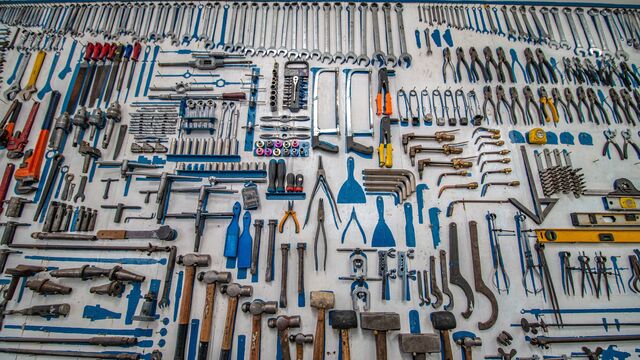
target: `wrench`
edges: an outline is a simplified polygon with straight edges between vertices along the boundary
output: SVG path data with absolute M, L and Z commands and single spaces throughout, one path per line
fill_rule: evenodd
M 22 89 L 21 84 L 23 78 L 26 71 L 26 68 L 30 60 L 31 52 L 26 52 L 22 60 L 19 64 L 11 77 L 15 79 L 12 84 L 3 94 L 6 100 L 13 101 Z
M 602 27 L 602 24 L 600 20 L 600 12 L 594 8 L 590 8 L 587 13 L 591 18 L 595 26 L 597 35 L 601 45 L 600 49 L 602 50 L 602 55 L 608 58 L 612 58 L 612 54 L 609 48 L 608 42 L 606 36 Z
M 498 30 L 494 22 L 492 13 L 491 9 L 489 5 L 483 5 L 483 7 L 486 13 L 489 24 L 489 27 L 492 34 L 497 34 L 498 32 Z
M 63 188 L 60 199 L 64 201 L 66 201 L 70 200 L 71 195 L 70 193 L 72 182 L 75 178 L 74 174 L 66 174 L 64 178 L 64 183 Z
M 179 34 L 182 30 L 184 19 L 188 11 L 187 7 L 188 5 L 183 3 L 179 5 L 179 10 L 177 14 L 176 21 L 174 25 L 173 33 L 171 41 L 172 45 L 176 46 L 180 44 L 180 42 L 178 38 Z M 151 17 L 153 13 L 153 10 L 151 6 L 148 8 L 151 12 Z M 147 37 L 142 37 L 145 38 Z
M 348 51 L 345 57 L 343 62 L 352 61 L 354 65 L 357 61 L 358 56 L 355 53 L 355 16 L 356 4 L 352 2 L 347 5 L 347 25 L 348 47 Z
M 548 8 L 543 6 L 540 10 L 540 12 L 543 18 L 543 20 L 547 29 L 547 35 L 548 45 L 556 49 L 556 50 L 560 48 L 560 44 L 558 42 L 555 38 L 555 36 L 551 22 L 550 12 Z
M 412 56 L 408 53 L 406 43 L 405 31 L 403 17 L 403 5 L 400 3 L 396 3 L 395 8 L 396 13 L 397 17 L 399 37 L 400 43 L 400 49 L 401 53 L 398 58 L 398 63 L 399 65 L 403 63 L 407 68 L 410 67 L 412 60 Z
M 506 35 L 503 30 L 501 25 L 497 7 L 493 6 L 492 9 L 493 12 L 496 19 L 496 21 L 498 29 L 498 35 L 503 37 L 506 36 Z
M 267 17 L 270 6 L 266 3 L 263 3 L 261 7 L 261 34 L 260 43 L 258 47 L 255 52 L 256 56 L 266 56 L 268 50 L 265 48 L 267 28 Z
M 238 42 L 233 45 L 233 52 L 243 52 L 245 45 L 246 21 L 246 17 L 248 9 L 248 3 L 244 2 L 239 6 L 241 7 L 240 22 L 240 33 L 238 38 Z
M 56 51 L 52 60 L 52 62 L 50 66 L 50 70 L 48 75 L 45 84 L 42 88 L 37 94 L 38 99 L 42 102 L 42 100 L 46 94 L 52 90 L 51 83 L 51 78 L 52 78 L 60 56 L 60 51 Z
M 531 41 L 535 44 L 537 43 L 541 43 L 541 40 L 533 29 L 528 19 L 527 15 L 527 11 L 526 7 L 523 5 L 519 7 L 520 14 L 521 12 L 523 22 L 525 26 L 528 36 L 529 41 Z
M 237 24 L 238 16 L 240 11 L 238 2 L 233 2 L 231 8 L 233 13 L 231 22 L 227 30 L 231 37 L 230 39 L 226 37 L 225 43 L 223 49 L 228 52 L 232 51 L 234 45 L 236 33 Z
M 291 44 L 290 49 L 288 55 L 289 60 L 291 61 L 296 59 L 300 56 L 299 52 L 297 48 L 298 40 L 297 42 L 298 24 L 298 15 L 299 7 L 298 3 L 292 3 L 291 6 L 293 13 L 294 20 L 290 19 L 293 24 L 292 32 L 291 37 Z
M 393 54 L 394 48 L 393 40 L 391 16 L 390 11 L 391 7 L 389 3 L 384 3 L 382 6 L 383 14 L 385 22 L 385 35 L 387 47 L 386 64 L 388 65 L 395 66 L 397 63 L 397 57 Z
M 322 54 L 319 48 L 319 4 L 315 2 L 311 4 L 312 10 L 312 15 L 314 23 L 313 40 L 313 49 L 310 54 L 310 59 L 314 59 L 316 56 L 318 61 L 322 58 Z
M 513 16 L 520 40 L 524 41 L 529 42 L 530 40 L 528 36 L 525 32 L 519 19 L 517 12 L 517 7 L 514 5 L 509 8 L 509 9 Z
M 73 198 L 74 203 L 81 199 L 81 203 L 85 201 L 85 194 L 84 194 L 87 182 L 87 176 L 81 176 L 80 178 L 80 182 L 77 193 L 76 194 Z
M 320 60 L 324 63 L 326 60 L 328 64 L 333 61 L 333 57 L 331 54 L 330 44 L 331 42 L 330 38 L 331 38 L 330 20 L 331 12 L 331 3 L 324 3 L 323 6 L 324 32 L 325 30 L 324 43 L 324 52 Z
M 257 27 L 258 4 L 252 1 L 251 6 L 251 16 L 249 33 L 251 33 L 251 37 L 250 42 L 251 43 L 244 47 L 244 52 L 245 56 L 253 56 L 256 52 L 255 48 L 255 44 Z
M 283 5 L 283 19 L 281 36 L 280 41 L 280 46 L 277 50 L 276 55 L 280 56 L 284 56 L 288 53 L 287 48 L 287 34 L 289 26 L 289 21 L 291 10 L 291 6 L 288 2 Z
M 565 48 L 563 49 L 567 50 L 571 49 L 571 47 L 565 36 L 563 25 L 559 17 L 559 9 L 556 7 L 552 7 L 550 10 L 551 15 L 553 16 L 556 27 L 558 31 L 560 40 L 558 44 L 560 48 Z
M 611 24 L 611 12 L 607 9 L 602 9 L 600 12 L 603 17 L 609 31 L 615 47 L 616 49 L 615 56 L 620 59 L 626 61 L 630 58 L 628 54 L 622 47 L 622 42 L 624 42 L 624 39 L 622 35 L 618 30 L 619 29 L 614 30 L 615 24 Z M 616 31 L 617 33 L 618 36 L 616 36 Z
M 333 6 L 335 6 L 335 11 L 336 33 L 336 51 L 333 57 L 333 62 L 342 64 L 348 60 L 342 52 L 342 10 L 343 8 L 341 3 L 337 3 Z M 348 37 L 350 38 L 354 35 L 348 34 Z M 352 14 L 347 14 L 349 18 Z M 352 4 L 350 2 L 349 6 Z
M 508 15 L 508 10 L 506 5 L 504 5 L 500 7 L 501 11 L 505 20 L 506 27 L 507 31 L 507 37 L 509 41 L 516 41 L 517 39 L 517 34 L 515 30 L 512 25 Z
M 548 33 L 543 26 L 537 14 L 537 12 L 536 7 L 530 5 L 529 9 L 529 13 L 530 13 L 535 25 L 537 30 L 536 34 L 539 34 L 539 39 L 540 43 L 545 43 L 549 44 L 550 38 Z
M 309 11 L 309 5 L 306 1 L 301 3 L 302 13 L 302 39 L 301 50 L 299 50 L 299 55 L 302 60 L 308 60 L 310 56 L 308 45 L 308 31 L 309 19 L 308 15 Z
M 371 61 L 367 55 L 368 54 L 367 43 L 367 6 L 364 2 L 359 4 L 358 8 L 360 16 L 360 37 L 361 53 L 356 60 L 355 63 L 361 66 L 368 66 Z
M 203 18 L 205 23 L 201 24 L 201 31 L 199 35 L 198 33 L 198 40 L 208 40 L 209 31 L 208 33 L 211 18 L 211 14 L 213 7 L 211 3 L 206 3 L 204 7 L 204 10 L 202 16 L 202 20 Z
M 577 27 L 574 20 L 571 8 L 566 7 L 562 9 L 568 22 L 571 31 L 575 43 L 574 54 L 578 56 L 586 56 L 586 51 L 583 46 L 579 35 L 577 31 Z
M 587 50 L 590 55 L 599 57 L 603 55 L 602 50 L 596 47 L 595 42 L 589 28 L 584 15 L 584 8 L 576 8 L 575 11 L 576 14 L 583 30 L 589 47 Z
M 379 26 L 378 15 L 378 7 L 377 3 L 372 3 L 370 6 L 372 14 L 373 38 L 374 48 L 374 52 L 371 58 L 371 61 L 378 61 L 380 66 L 384 66 L 386 57 L 384 53 L 381 50 Z

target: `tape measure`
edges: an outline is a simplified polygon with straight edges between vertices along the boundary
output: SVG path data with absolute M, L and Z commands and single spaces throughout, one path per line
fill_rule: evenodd
M 528 132 L 528 142 L 529 144 L 533 144 L 542 145 L 547 143 L 547 135 L 545 131 L 541 128 L 534 128 Z

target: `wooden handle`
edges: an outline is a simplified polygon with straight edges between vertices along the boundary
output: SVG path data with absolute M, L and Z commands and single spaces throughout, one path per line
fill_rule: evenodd
M 303 344 L 299 343 L 297 344 L 296 345 L 296 360 L 303 360 L 304 354 L 303 348 Z
M 262 315 L 253 315 L 252 320 L 252 331 L 250 347 L 250 360 L 260 360 L 261 340 L 261 321 Z
M 472 360 L 472 347 L 464 347 L 465 359 L 466 360 Z
M 318 308 L 317 319 L 313 348 L 313 360 L 323 360 L 324 347 L 325 339 L 325 308 Z
M 444 356 L 443 360 L 453 360 L 451 344 L 451 342 L 448 329 L 440 332 L 444 349 Z
M 387 349 L 386 332 L 384 331 L 374 331 L 376 347 L 376 359 L 379 360 L 387 360 Z
M 195 276 L 195 268 L 191 266 L 185 267 L 185 276 L 182 294 L 183 298 L 182 299 L 179 313 L 178 324 L 184 325 L 188 325 L 190 318 L 190 311 L 192 300 L 193 287 Z
M 126 230 L 101 230 L 97 232 L 96 236 L 98 239 L 105 240 L 112 240 L 125 239 L 126 237 Z
M 238 299 L 238 297 L 230 297 L 228 302 L 228 306 L 226 318 L 225 323 L 225 328 L 221 348 L 223 350 L 230 350 L 232 346 L 233 334 L 236 314 Z
M 342 360 L 351 360 L 350 355 L 349 333 L 349 330 L 345 329 L 341 329 L 340 332 L 341 341 L 342 349 Z
M 202 328 L 200 336 L 200 342 L 209 342 L 211 337 L 212 322 L 213 310 L 214 306 L 216 285 L 215 283 L 207 284 L 206 290 L 205 301 L 202 319 Z
M 286 329 L 279 332 L 280 341 L 282 357 L 282 360 L 291 360 L 291 356 L 290 352 L 288 336 L 288 332 Z

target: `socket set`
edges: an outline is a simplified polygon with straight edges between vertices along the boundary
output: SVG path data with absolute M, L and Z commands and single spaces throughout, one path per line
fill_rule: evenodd
M 186 171 L 195 172 L 199 171 L 216 172 L 255 172 L 257 171 L 264 172 L 268 169 L 265 162 L 224 162 L 192 163 L 178 162 L 176 166 L 176 171 Z
M 272 77 L 269 94 L 269 104 L 271 112 L 278 112 L 278 106 L 279 98 L 278 100 L 279 78 L 279 63 L 275 61 L 272 73 Z
M 254 143 L 254 155 L 268 157 L 305 157 L 309 156 L 310 143 L 306 141 L 300 141 L 294 140 L 290 141 L 272 140 L 262 141 L 264 140 L 259 140 Z
M 85 206 L 73 207 L 73 205 L 67 204 L 60 202 L 52 201 L 47 213 L 43 226 L 43 232 L 90 231 L 94 231 L 98 210 L 94 209 Z
M 283 99 L 283 108 L 287 109 L 293 113 L 297 113 L 301 110 L 306 110 L 308 101 L 307 96 L 308 92 L 309 66 L 308 62 L 304 61 L 290 61 L 285 63 L 284 70 Z
M 223 139 L 201 138 L 181 138 L 177 139 L 171 139 L 169 147 L 168 155 L 238 155 L 238 143 L 237 139 Z

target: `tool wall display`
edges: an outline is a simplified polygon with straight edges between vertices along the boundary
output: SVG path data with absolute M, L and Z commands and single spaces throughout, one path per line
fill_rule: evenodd
M 268 2 L 1 2 L 0 14 L 0 268 L 0 358 L 197 359 L 467 359 L 625 359 L 640 357 L 640 189 L 640 6 L 628 0 L 614 3 L 324 2 Z

